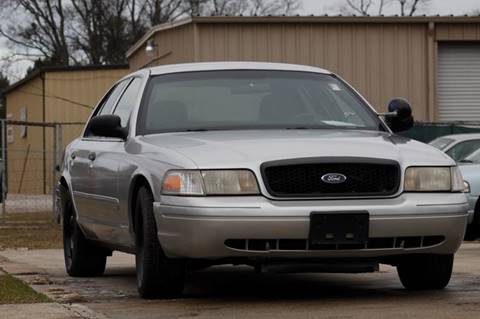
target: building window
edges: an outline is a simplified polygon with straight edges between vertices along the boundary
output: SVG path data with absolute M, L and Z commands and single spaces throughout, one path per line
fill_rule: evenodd
M 26 122 L 27 120 L 27 108 L 28 107 L 24 106 L 20 108 L 20 121 Z M 21 126 L 20 127 L 20 135 L 22 138 L 26 138 L 27 136 L 27 126 L 25 125 Z
M 13 126 L 11 125 L 7 125 L 6 131 L 7 143 L 13 143 L 14 141 L 14 133 Z M 8 114 L 7 115 L 7 120 L 11 120 L 13 119 L 13 115 L 10 113 Z

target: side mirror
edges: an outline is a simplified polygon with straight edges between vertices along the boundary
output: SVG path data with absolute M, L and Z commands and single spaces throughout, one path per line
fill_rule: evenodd
M 409 103 L 406 99 L 400 98 L 395 98 L 389 102 L 388 107 L 388 113 L 386 117 L 386 121 L 391 130 L 396 133 L 406 131 L 413 127 L 414 123 L 414 119 L 412 115 L 412 111 L 411 107 Z
M 128 135 L 128 129 L 121 127 L 121 120 L 119 116 L 115 115 L 100 115 L 92 118 L 89 122 L 86 129 L 87 135 L 105 137 L 126 139 Z

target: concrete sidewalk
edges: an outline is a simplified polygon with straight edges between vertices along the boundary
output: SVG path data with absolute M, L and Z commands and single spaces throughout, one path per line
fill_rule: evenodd
M 4 305 L 0 305 L 0 319 L 30 319 L 34 318 L 43 319 L 57 319 L 98 318 L 103 318 L 101 317 L 92 317 L 87 315 L 92 312 L 90 310 L 85 311 L 83 306 L 79 307 L 70 307 L 55 303 L 38 303 L 34 304 L 24 304 Z
M 90 319 L 105 319 L 106 317 L 95 312 L 84 305 L 77 303 L 84 301 L 81 296 L 64 289 L 55 288 L 46 270 L 35 265 L 35 263 L 31 264 L 16 261 L 12 261 L 0 255 L 0 276 L 7 273 L 25 282 L 36 291 L 46 295 L 57 302 L 47 303 L 19 304 L 8 304 L 0 305 L 0 319 L 21 319 L 25 318 L 58 319 L 71 319 L 75 318 Z

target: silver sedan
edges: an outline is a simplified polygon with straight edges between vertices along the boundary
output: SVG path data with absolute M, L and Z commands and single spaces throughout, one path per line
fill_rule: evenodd
M 178 296 L 183 290 L 186 272 L 216 264 L 246 264 L 265 271 L 369 272 L 377 270 L 379 262 L 397 266 L 401 281 L 407 289 L 441 289 L 447 285 L 451 275 L 454 255 L 463 240 L 467 219 L 467 205 L 462 176 L 453 160 L 435 148 L 393 134 L 411 127 L 413 122 L 410 105 L 403 99 L 393 99 L 388 106 L 389 113 L 378 114 L 363 97 L 338 76 L 318 68 L 295 65 L 233 62 L 174 65 L 144 69 L 129 75 L 114 85 L 97 105 L 82 134 L 66 148 L 58 190 L 58 214 L 63 223 L 66 270 L 71 276 L 94 276 L 103 274 L 107 256 L 116 249 L 136 255 L 137 282 L 140 295 L 145 298 Z

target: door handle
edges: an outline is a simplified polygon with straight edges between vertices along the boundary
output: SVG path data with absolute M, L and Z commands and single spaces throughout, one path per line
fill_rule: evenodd
M 76 154 L 77 153 L 73 152 L 70 154 L 70 157 L 73 161 L 76 157 Z
M 96 154 L 95 152 L 91 152 L 88 154 L 88 158 L 90 161 L 94 161 L 96 158 Z

